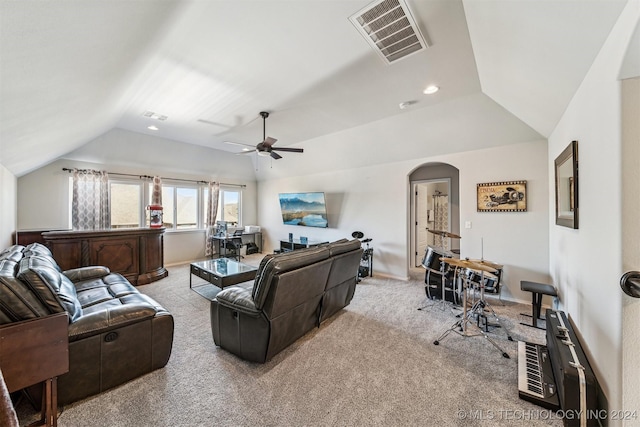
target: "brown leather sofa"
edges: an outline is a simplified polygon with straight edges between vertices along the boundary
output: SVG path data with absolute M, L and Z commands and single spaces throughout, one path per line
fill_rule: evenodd
M 108 268 L 99 266 L 61 271 L 47 247 L 37 243 L 26 246 L 15 245 L 0 252 L 0 325 L 66 312 L 69 320 L 68 332 L 69 340 L 69 372 L 58 378 L 58 402 L 62 404 L 69 403 L 104 391 L 166 365 L 171 353 L 174 327 L 173 316 L 152 299 L 141 293 L 120 274 L 110 272 Z
M 305 249 L 274 255 L 268 255 L 262 260 L 254 281 L 221 290 L 211 303 L 210 310 L 213 339 L 215 344 L 245 360 L 264 363 L 308 332 L 349 304 L 355 292 L 357 274 L 362 252 L 360 240 L 349 241 L 345 239 L 315 248 Z

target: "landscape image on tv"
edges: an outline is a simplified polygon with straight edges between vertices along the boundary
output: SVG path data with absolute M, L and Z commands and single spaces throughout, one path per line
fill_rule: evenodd
M 292 225 L 327 228 L 328 226 L 325 198 L 323 192 L 310 192 L 306 193 L 280 193 L 279 198 L 282 214 L 284 224 Z

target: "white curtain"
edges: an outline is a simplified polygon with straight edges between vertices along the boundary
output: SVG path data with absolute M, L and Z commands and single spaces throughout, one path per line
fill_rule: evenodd
M 205 256 L 213 256 L 215 253 L 215 246 L 213 243 L 213 237 L 215 233 L 216 218 L 217 216 L 220 187 L 218 183 L 209 182 L 208 186 L 209 192 L 209 196 L 207 208 L 206 238 L 205 251 Z
M 75 169 L 73 175 L 72 225 L 74 230 L 92 230 L 109 229 L 111 225 L 110 216 L 108 173 L 105 171 L 82 170 Z

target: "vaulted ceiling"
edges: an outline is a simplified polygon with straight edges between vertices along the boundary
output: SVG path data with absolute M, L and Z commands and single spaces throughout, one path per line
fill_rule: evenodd
M 279 146 L 314 142 L 316 138 L 420 109 L 435 117 L 449 113 L 455 102 L 481 94 L 503 108 L 521 124 L 515 131 L 527 138 L 549 136 L 628 0 L 463 0 L 407 0 L 408 6 L 430 47 L 392 64 L 385 64 L 347 19 L 372 2 L 368 0 L 306 0 L 114 1 L 98 0 L 66 1 L 2 0 L 0 4 L 0 163 L 18 177 L 80 147 L 115 127 L 226 151 L 239 151 L 225 141 L 255 144 L 262 140 L 263 125 L 258 112 L 270 111 L 266 133 L 277 137 Z M 435 95 L 422 94 L 426 86 L 434 84 L 441 88 Z M 149 111 L 167 119 L 157 121 L 144 115 Z M 476 149 L 471 141 L 459 149 Z

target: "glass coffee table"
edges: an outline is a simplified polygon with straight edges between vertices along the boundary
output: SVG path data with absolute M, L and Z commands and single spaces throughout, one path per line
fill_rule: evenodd
M 190 288 L 195 288 L 192 284 L 192 276 L 195 275 L 205 280 L 209 283 L 221 289 L 225 287 L 233 285 L 254 279 L 257 272 L 257 268 L 237 261 L 226 258 L 213 259 L 191 263 L 190 268 Z

